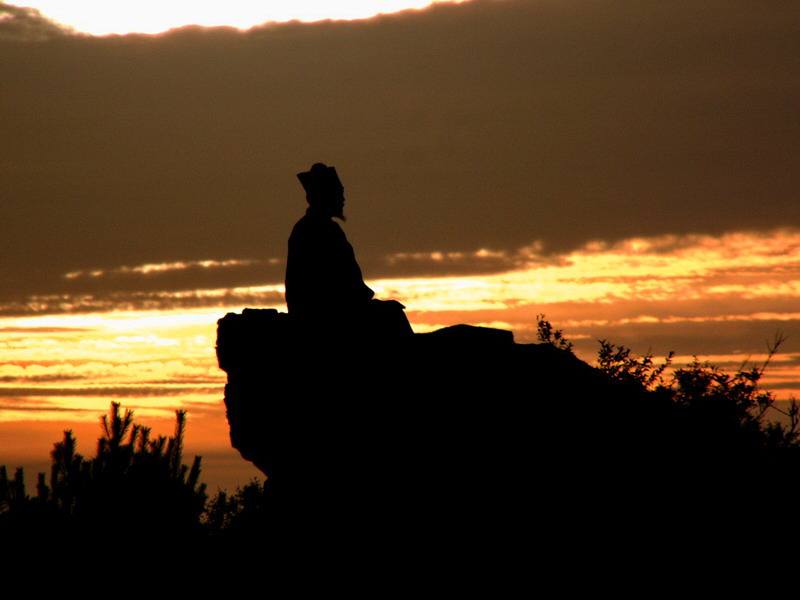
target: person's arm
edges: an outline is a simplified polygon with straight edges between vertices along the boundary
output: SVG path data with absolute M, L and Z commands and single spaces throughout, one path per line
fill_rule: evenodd
M 349 297 L 349 302 L 367 302 L 375 296 L 374 291 L 365 284 L 363 277 L 362 272 L 355 257 L 354 249 L 339 226 L 335 224 L 337 231 L 338 260 L 340 269 L 344 293 Z

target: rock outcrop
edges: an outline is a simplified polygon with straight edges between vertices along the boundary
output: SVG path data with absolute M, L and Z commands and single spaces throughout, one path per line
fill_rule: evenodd
M 620 383 L 563 350 L 548 344 L 517 344 L 510 332 L 462 325 L 391 341 L 333 326 L 324 330 L 307 331 L 276 310 L 247 310 L 218 320 L 218 365 L 228 373 L 225 397 L 232 445 L 267 475 L 276 501 L 273 511 L 286 538 L 356 540 L 365 548 L 396 553 L 410 543 L 433 561 L 440 551 L 464 560 L 518 560 L 514 544 L 533 541 L 549 549 L 574 539 L 617 539 L 624 534 L 637 543 L 693 534 L 712 525 L 722 535 L 740 518 L 742 508 L 799 496 L 794 476 L 796 451 L 752 448 L 741 426 L 706 419 L 704 408 L 680 406 L 668 392 L 647 392 L 640 384 Z
M 587 475 L 580 486 L 593 486 L 606 470 L 594 468 L 614 452 L 629 452 L 632 444 L 646 443 L 630 431 L 621 432 L 633 406 L 640 403 L 643 390 L 622 390 L 569 352 L 544 344 L 517 344 L 509 331 L 460 325 L 385 343 L 343 330 L 305 332 L 286 315 L 273 310 L 245 309 L 242 314 L 229 314 L 219 321 L 217 351 L 220 366 L 229 376 L 224 393 L 232 445 L 272 480 L 276 496 L 290 500 L 295 508 L 309 503 L 363 519 L 378 513 L 400 515 L 417 523 L 443 519 L 453 524 L 478 510 L 499 520 L 520 518 L 536 502 L 571 502 L 572 493 L 556 481 L 576 480 L 576 468 Z M 640 404 L 636 415 L 645 414 Z
M 245 309 L 242 314 L 228 314 L 218 322 L 217 354 L 220 367 L 228 374 L 225 399 L 233 446 L 278 484 L 282 462 L 277 457 L 294 445 L 319 451 L 314 463 L 342 451 L 345 445 L 363 456 L 349 460 L 364 461 L 386 461 L 401 454 L 406 465 L 423 455 L 426 462 L 436 461 L 436 451 L 467 456 L 476 453 L 486 458 L 500 446 L 525 445 L 559 427 L 557 417 L 549 409 L 556 393 L 560 404 L 577 400 L 601 381 L 595 370 L 568 353 L 548 345 L 516 344 L 510 331 L 460 325 L 387 343 L 361 337 L 348 337 L 346 332 L 303 332 L 287 315 L 274 310 Z
M 790 506 L 800 498 L 797 444 L 779 445 L 768 431 L 754 431 L 752 421 L 731 419 L 738 400 L 700 391 L 689 404 L 668 390 L 649 392 L 635 381 L 620 382 L 550 344 L 516 344 L 510 332 L 461 325 L 386 343 L 342 328 L 305 332 L 277 311 L 247 309 L 241 314 L 229 314 L 218 322 L 219 365 L 229 374 L 225 394 L 232 444 L 268 476 L 274 493 L 267 538 L 284 554 L 296 546 L 355 567 L 359 573 L 389 573 L 378 578 L 384 583 L 429 569 L 441 577 L 455 566 L 461 580 L 471 580 L 474 574 L 491 573 L 493 583 L 509 577 L 527 587 L 531 566 L 544 555 L 569 565 L 575 556 L 605 561 L 616 569 L 670 550 L 670 559 L 710 546 L 721 549 L 765 547 L 765 528 L 756 516 L 769 507 Z

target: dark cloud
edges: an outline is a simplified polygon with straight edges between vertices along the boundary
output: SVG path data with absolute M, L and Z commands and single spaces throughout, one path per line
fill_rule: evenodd
M 48 359 L 40 358 L 32 360 L 13 360 L 0 362 L 0 366 L 13 366 L 25 368 L 32 366 L 49 366 L 70 365 L 77 366 L 100 362 L 109 365 L 122 364 L 126 365 L 147 364 L 160 363 L 158 359 L 147 358 L 143 359 L 131 360 L 126 359 L 121 362 L 111 360 L 99 361 L 96 357 L 85 359 L 74 358 L 62 359 Z M 184 365 L 194 367 L 206 367 L 208 363 L 207 359 L 201 358 L 182 358 L 180 362 Z M 113 357 L 106 357 L 107 360 Z
M 204 376 L 187 376 L 177 375 L 169 379 L 161 380 L 147 380 L 140 382 L 144 385 L 175 384 L 193 384 L 197 385 L 202 384 L 225 384 L 225 374 L 220 371 L 220 377 L 215 378 Z
M 181 400 L 181 406 L 187 409 L 189 415 L 197 417 L 202 415 L 206 416 L 206 415 L 218 418 L 225 418 L 224 415 L 225 411 L 223 402 L 216 404 L 211 404 L 207 402 L 203 402 L 187 400 Z
M 0 376 L 0 383 L 49 383 L 71 381 L 85 379 L 85 377 L 80 375 L 54 374 L 42 374 L 42 375 L 16 376 Z M 2 394 L 2 388 L 0 388 L 0 394 Z
M 734 317 L 746 318 L 757 313 L 797 314 L 798 310 L 798 302 L 796 297 L 747 299 L 734 296 L 691 299 L 671 298 L 665 301 L 632 299 L 605 304 L 599 309 L 597 303 L 587 302 L 568 302 L 538 305 L 539 310 L 563 319 L 579 320 L 602 318 L 615 320 L 646 315 L 661 319 L 674 318 L 682 319 L 705 318 L 724 315 Z M 529 305 L 532 311 L 537 305 Z
M 30 42 L 39 42 L 71 35 L 75 35 L 73 31 L 49 20 L 36 9 L 12 6 L 0 2 L 0 42 L 11 42 L 15 41 Z
M 101 295 L 59 294 L 27 297 L 16 302 L 0 303 L 0 317 L 31 316 L 41 314 L 69 314 L 101 312 L 115 310 L 174 310 L 200 308 L 242 306 L 250 305 L 265 306 L 283 305 L 284 301 L 284 294 L 276 292 L 238 292 L 234 290 L 223 290 L 220 294 L 211 296 L 198 292 L 187 292 L 178 296 L 173 292 L 106 292 Z
M 697 3 L 630 0 L 606 3 L 510 1 L 476 2 L 355 22 L 270 26 L 247 33 L 191 28 L 158 37 L 60 38 L 34 44 L 4 39 L 0 48 L 0 114 L 0 136 L 7 150 L 0 160 L 0 303 L 21 305 L 31 294 L 90 293 L 111 300 L 107 292 L 256 284 L 282 281 L 282 267 L 271 265 L 166 274 L 161 278 L 102 278 L 96 282 L 64 280 L 64 273 L 176 260 L 283 258 L 290 228 L 306 207 L 295 174 L 319 159 L 336 165 L 346 185 L 349 236 L 369 278 L 417 272 L 442 272 L 442 265 L 386 261 L 395 253 L 470 252 L 485 248 L 512 253 L 538 239 L 548 252 L 578 247 L 590 239 L 800 225 L 800 151 L 800 7 L 796 2 L 721 0 Z M 470 270 L 469 261 L 446 266 L 456 271 Z M 504 267 L 474 261 L 475 270 Z
M 221 393 L 221 386 L 211 387 L 205 387 L 199 386 L 195 387 L 155 386 L 139 385 L 135 386 L 107 386 L 63 388 L 29 387 L 6 387 L 0 388 L 0 398 L 29 397 L 75 397 L 82 396 L 97 397 L 101 396 L 116 397 L 138 397 L 175 396 L 191 394 L 214 394 Z
M 86 293 L 103 292 L 108 290 L 127 291 L 192 290 L 200 288 L 233 287 L 266 281 L 276 281 L 282 279 L 285 267 L 283 259 L 274 258 L 270 259 L 246 259 L 237 264 L 226 264 L 210 268 L 200 266 L 196 260 L 183 266 L 180 262 L 175 266 L 167 264 L 124 266 L 105 271 L 93 269 L 68 272 L 63 275 L 64 282 L 62 286 L 65 291 Z M 237 263 L 236 258 L 228 262 Z
M 627 346 L 642 354 L 651 349 L 661 357 L 671 350 L 681 355 L 744 355 L 764 355 L 767 345 L 777 331 L 798 330 L 798 322 L 774 321 L 762 321 L 682 322 L 665 324 L 657 323 L 628 323 L 569 328 L 567 333 L 588 334 L 589 338 L 576 341 L 576 349 L 585 354 L 594 354 L 600 348 L 596 340 L 603 339 Z M 800 340 L 792 336 L 781 350 L 782 354 L 800 353 Z
M 92 331 L 92 328 L 72 327 L 0 327 L 0 333 L 6 334 L 11 333 L 38 334 L 51 334 L 85 332 Z
M 770 383 L 768 387 L 772 390 L 800 390 L 800 378 L 799 380 L 780 382 Z
M 27 403 L 15 404 L 0 402 L 0 410 L 23 411 L 40 413 L 44 411 L 53 412 L 76 413 L 82 413 L 95 412 L 94 409 L 58 406 L 43 403 L 41 404 L 33 404 Z
M 604 339 L 631 347 L 640 354 L 651 349 L 661 356 L 672 350 L 684 355 L 701 354 L 764 354 L 768 340 L 779 330 L 789 337 L 781 349 L 781 355 L 800 355 L 800 319 L 791 317 L 797 314 L 797 298 L 740 299 L 732 296 L 719 298 L 652 300 L 628 299 L 611 303 L 592 302 L 522 303 L 514 307 L 480 311 L 410 312 L 409 319 L 416 327 L 460 323 L 504 323 L 515 332 L 515 338 L 521 342 L 535 342 L 537 317 L 542 312 L 555 327 L 563 329 L 569 337 L 574 337 L 577 351 L 585 358 L 593 359 L 599 346 L 596 340 Z M 642 322 L 643 317 L 652 322 Z

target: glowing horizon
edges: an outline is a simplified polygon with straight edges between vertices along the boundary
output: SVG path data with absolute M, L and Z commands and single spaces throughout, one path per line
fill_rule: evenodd
M 230 0 L 222 5 L 204 0 L 176 0 L 167 3 L 148 0 L 123 5 L 105 0 L 74 0 L 70 2 L 59 0 L 30 0 L 23 2 L 5 2 L 11 6 L 36 9 L 49 20 L 80 33 L 96 36 L 137 34 L 157 34 L 185 26 L 215 27 L 224 26 L 244 30 L 270 23 L 284 23 L 294 21 L 309 23 L 327 20 L 356 20 L 413 9 L 420 10 L 440 3 L 459 4 L 470 0 L 350 0 L 333 4 L 311 0 L 300 0 L 289 3 L 264 3 L 247 0 Z
M 504 259 L 509 266 L 504 272 L 367 280 L 379 298 L 395 298 L 404 303 L 415 331 L 424 332 L 461 322 L 513 330 L 519 342 L 536 340 L 536 313 L 543 312 L 575 342 L 580 357 L 592 361 L 591 343 L 606 331 L 625 333 L 643 327 L 667 337 L 679 331 L 700 341 L 699 328 L 708 326 L 736 331 L 749 324 L 772 323 L 791 328 L 800 318 L 796 307 L 800 292 L 800 231 L 782 229 L 769 232 L 631 238 L 611 245 L 596 241 L 561 256 L 544 256 L 535 242 L 511 254 L 479 249 L 471 253 L 420 253 L 403 255 L 403 259 L 426 261 L 477 261 L 489 255 Z M 217 368 L 214 350 L 216 321 L 227 312 L 239 312 L 248 305 L 285 310 L 281 284 L 265 284 L 240 287 L 156 292 L 162 302 L 157 309 L 131 309 L 124 303 L 114 307 L 113 295 L 105 305 L 111 310 L 86 310 L 80 299 L 56 294 L 65 311 L 0 317 L 0 344 L 4 349 L 0 370 L 0 421 L 85 419 L 103 411 L 109 398 L 123 398 L 144 416 L 167 418 L 175 408 L 217 411 L 225 375 Z M 788 354 L 776 361 L 765 382 L 779 384 L 781 397 L 800 389 L 800 354 Z M 231 259 L 149 264 L 125 268 L 124 273 L 146 279 L 154 273 L 196 265 L 200 268 L 237 268 L 243 261 Z M 704 356 L 730 366 L 745 359 L 762 360 L 762 349 L 738 348 L 725 342 Z M 685 343 L 678 351 L 683 361 L 696 349 Z M 202 303 L 193 307 L 181 304 L 186 297 Z
M 592 364 L 600 336 L 631 347 L 638 355 L 647 351 L 652 340 L 660 340 L 657 357 L 676 349 L 674 367 L 688 365 L 694 354 L 731 372 L 746 362 L 760 365 L 766 358 L 762 341 L 778 327 L 794 339 L 800 319 L 800 231 L 788 229 L 760 232 L 633 238 L 614 243 L 592 242 L 562 255 L 544 256 L 537 242 L 513 252 L 494 251 L 407 253 L 387 257 L 387 261 L 415 261 L 446 266 L 497 258 L 508 269 L 494 273 L 367 279 L 379 298 L 394 297 L 404 303 L 415 332 L 421 333 L 461 322 L 512 330 L 518 342 L 536 341 L 536 315 L 541 312 L 575 344 L 576 355 Z M 239 287 L 157 291 L 159 309 L 131 309 L 112 294 L 101 305 L 109 310 L 87 310 L 80 297 L 53 294 L 61 304 L 38 303 L 53 313 L 0 316 L 0 435 L 6 444 L 0 463 L 35 465 L 67 426 L 81 433 L 81 448 L 90 451 L 98 418 L 113 400 L 134 411 L 139 422 L 169 433 L 176 409 L 187 409 L 192 424 L 187 440 L 202 454 L 215 453 L 208 466 L 219 469 L 212 477 L 230 487 L 257 473 L 230 449 L 222 399 L 226 375 L 217 367 L 214 345 L 216 320 L 248 306 L 284 309 L 282 284 L 262 284 Z M 800 395 L 800 352 L 796 343 L 774 357 L 762 383 L 781 400 Z M 107 271 L 144 281 L 173 270 L 240 269 L 243 259 L 200 259 L 193 261 L 135 264 Z M 74 275 L 72 279 L 93 278 L 91 270 Z M 186 298 L 198 300 L 198 306 L 182 304 Z M 703 352 L 696 349 L 710 339 Z

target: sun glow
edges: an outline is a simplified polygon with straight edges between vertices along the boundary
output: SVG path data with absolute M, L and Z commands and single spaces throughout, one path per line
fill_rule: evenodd
M 46 17 L 79 32 L 96 35 L 139 33 L 155 34 L 186 25 L 213 26 L 228 26 L 243 30 L 269 22 L 287 22 L 292 21 L 311 22 L 329 19 L 344 20 L 361 19 L 408 9 L 421 9 L 437 3 L 459 3 L 467 0 L 348 0 L 334 3 L 315 0 L 296 0 L 292 2 L 264 2 L 249 0 L 229 0 L 223 3 L 200 0 L 172 0 L 168 2 L 153 0 L 139 0 L 135 2 L 115 2 L 107 0 L 30 0 L 10 4 L 38 9 Z

